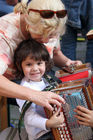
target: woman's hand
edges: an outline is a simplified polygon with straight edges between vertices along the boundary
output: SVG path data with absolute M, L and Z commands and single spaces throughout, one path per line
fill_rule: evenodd
M 60 111 L 60 107 L 53 115 L 54 116 L 50 116 L 52 117 L 46 121 L 46 127 L 47 129 L 52 128 L 56 128 L 64 126 L 64 117 L 63 112 Z
M 55 104 L 60 107 L 62 105 L 60 104 L 65 104 L 65 101 L 61 96 L 49 91 L 44 91 L 42 92 L 36 92 L 36 96 L 33 92 L 34 96 L 33 99 L 34 104 L 35 103 L 44 107 L 45 107 L 51 111 L 53 111 L 53 109 L 52 105 Z M 32 100 L 32 95 L 31 98 Z
M 55 65 L 71 73 L 69 67 L 73 65 L 76 65 L 77 66 L 82 64 L 82 62 L 78 60 L 74 61 L 68 58 L 63 54 L 61 50 L 55 48 L 53 52 L 54 56 L 53 54 L 53 58 Z
M 68 60 L 65 64 L 65 66 L 75 65 L 78 66 L 82 64 L 83 63 L 79 60 L 74 61 L 69 59 Z
M 66 65 L 62 67 L 62 69 L 70 73 L 73 73 L 74 71 L 74 66 L 78 66 L 82 64 L 82 62 L 78 60 L 74 61 L 69 59 L 68 60 L 65 64 Z
M 74 110 L 77 114 L 74 116 L 79 120 L 77 120 L 79 124 L 81 124 L 87 126 L 93 127 L 93 111 L 81 106 L 76 106 L 78 107 Z

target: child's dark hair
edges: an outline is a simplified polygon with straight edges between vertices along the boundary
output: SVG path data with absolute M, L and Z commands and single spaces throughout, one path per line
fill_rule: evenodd
M 51 59 L 49 54 L 44 44 L 42 44 L 38 42 L 33 39 L 28 39 L 30 40 L 25 40 L 20 43 L 16 49 L 14 53 L 14 63 L 15 71 L 14 73 L 17 79 L 21 79 L 25 76 L 24 75 L 21 64 L 22 64 L 22 60 L 23 61 L 29 56 L 31 56 L 31 59 L 33 59 L 37 61 L 38 60 L 42 60 L 46 62 L 46 71 L 48 71 L 52 68 L 53 64 L 53 63 L 52 59 Z

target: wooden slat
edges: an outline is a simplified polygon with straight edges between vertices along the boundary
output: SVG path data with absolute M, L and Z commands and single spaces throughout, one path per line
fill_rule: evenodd
M 1 131 L 6 128 L 8 127 L 8 120 L 7 107 L 7 98 L 5 97 L 1 97 L 0 95 L 0 131 Z

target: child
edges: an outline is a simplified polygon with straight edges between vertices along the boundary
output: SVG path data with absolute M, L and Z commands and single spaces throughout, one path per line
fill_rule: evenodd
M 50 70 L 50 69 L 52 66 L 52 61 L 46 48 L 44 45 L 36 41 L 31 39 L 32 40 L 26 40 L 20 43 L 18 47 L 15 51 L 14 56 L 14 63 L 16 71 L 16 77 L 23 80 L 21 80 L 21 85 L 26 87 L 34 89 L 40 91 L 44 89 L 48 84 L 44 77 L 43 77 L 46 71 Z M 35 140 L 39 138 L 44 135 L 46 139 L 49 138 L 49 140 L 52 140 L 53 138 L 51 131 L 50 133 L 50 128 L 55 128 L 63 126 L 64 119 L 62 111 L 59 115 L 60 109 L 49 119 L 47 119 L 44 110 L 44 108 L 35 104 L 33 102 L 26 112 L 24 118 L 24 123 L 26 130 L 28 134 L 29 140 Z M 23 100 L 17 99 L 17 102 L 20 108 L 20 112 L 25 101 Z

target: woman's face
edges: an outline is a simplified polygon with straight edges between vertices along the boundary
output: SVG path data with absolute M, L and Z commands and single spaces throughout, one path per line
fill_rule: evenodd
M 48 43 L 50 38 L 52 38 L 50 36 L 45 38 L 46 37 L 44 37 L 41 35 L 33 33 L 30 33 L 31 37 L 37 41 L 41 43 Z

